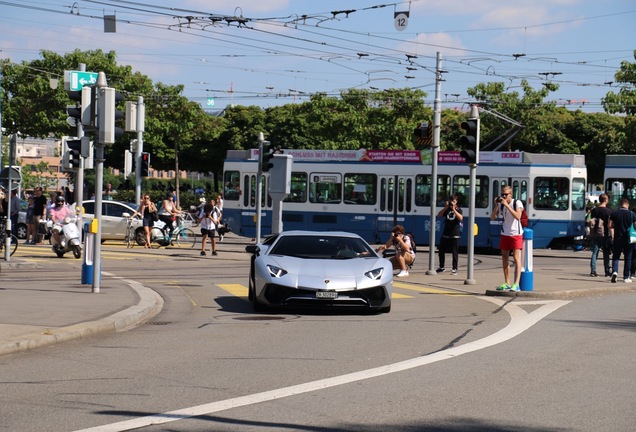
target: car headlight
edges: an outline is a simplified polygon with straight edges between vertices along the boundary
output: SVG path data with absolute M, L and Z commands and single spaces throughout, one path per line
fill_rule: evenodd
M 382 277 L 384 269 L 382 268 L 378 268 L 369 271 L 365 273 L 365 276 L 368 277 L 373 280 L 378 280 Z
M 269 272 L 272 277 L 279 278 L 287 274 L 287 271 L 283 269 L 276 266 L 271 265 L 267 265 L 267 268 Z

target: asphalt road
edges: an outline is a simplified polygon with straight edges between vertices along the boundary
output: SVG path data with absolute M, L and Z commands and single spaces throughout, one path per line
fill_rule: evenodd
M 104 267 L 118 276 L 137 280 L 159 292 L 166 302 L 162 312 L 145 325 L 127 332 L 71 342 L 1 359 L 0 430 L 41 431 L 107 430 L 182 431 L 554 431 L 631 431 L 636 421 L 634 394 L 636 341 L 635 320 L 636 294 L 620 294 L 575 299 L 571 301 L 482 297 L 451 290 L 441 290 L 406 282 L 397 289 L 391 314 L 376 315 L 295 311 L 288 313 L 254 314 L 246 300 L 248 260 L 230 252 L 204 258 L 191 251 L 128 251 L 107 244 L 109 250 L 120 250 L 121 257 L 105 258 Z M 81 261 L 65 260 L 65 265 L 79 266 Z

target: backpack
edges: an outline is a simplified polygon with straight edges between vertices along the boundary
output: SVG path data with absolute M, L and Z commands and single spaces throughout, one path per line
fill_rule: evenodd
M 522 227 L 525 228 L 528 226 L 529 222 L 528 216 L 524 208 L 522 211 L 521 216 L 519 221 L 520 221 Z M 516 210 L 516 205 L 517 201 L 516 198 L 513 202 L 513 210 L 517 211 Z
M 589 231 L 589 237 L 604 237 L 605 233 L 604 223 L 603 219 L 596 217 L 589 219 L 588 223 Z
M 411 245 L 412 251 L 415 253 L 417 253 L 417 247 L 414 238 L 411 234 L 405 234 L 409 237 Z

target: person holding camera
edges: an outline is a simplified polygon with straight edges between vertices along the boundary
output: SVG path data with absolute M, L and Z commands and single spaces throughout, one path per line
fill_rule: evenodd
M 452 195 L 437 215 L 444 218 L 444 226 L 439 246 L 439 267 L 435 272 L 440 273 L 445 272 L 445 253 L 452 252 L 452 266 L 451 275 L 457 275 L 459 251 L 459 246 L 463 216 L 462 210 L 458 205 L 458 199 L 457 195 Z
M 513 204 L 512 188 L 509 186 L 503 186 L 501 190 L 501 196 L 495 198 L 495 205 L 491 215 L 491 221 L 494 221 L 500 214 L 504 217 L 501 226 L 500 244 L 499 247 L 501 251 L 503 271 L 505 282 L 501 285 L 497 287 L 497 291 L 520 291 L 519 284 L 521 273 L 521 251 L 523 247 L 523 228 L 520 221 L 523 208 L 523 203 L 518 200 Z M 509 259 L 510 251 L 512 251 L 515 264 L 514 283 L 510 285 L 510 272 Z
M 388 249 L 393 246 L 396 250 L 396 255 L 390 258 L 394 270 L 399 269 L 401 270 L 395 277 L 406 277 L 410 275 L 407 270 L 407 266 L 413 264 L 415 257 L 415 253 L 412 247 L 410 238 L 407 234 L 406 236 L 404 227 L 400 225 L 395 225 L 392 230 L 392 235 L 386 243 L 386 244 L 380 246 L 376 251 L 382 251 Z

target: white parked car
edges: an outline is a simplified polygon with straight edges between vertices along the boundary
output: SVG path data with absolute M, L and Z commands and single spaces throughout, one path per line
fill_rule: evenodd
M 126 220 L 123 214 L 127 213 L 131 215 L 136 211 L 134 204 L 116 201 L 102 201 L 101 240 L 119 240 L 124 241 L 126 234 Z M 83 202 L 83 217 L 84 222 L 88 222 L 94 217 L 95 209 L 95 200 L 88 200 Z M 139 245 L 145 244 L 145 238 L 143 230 L 142 221 L 139 217 L 132 221 L 135 228 L 136 238 Z

